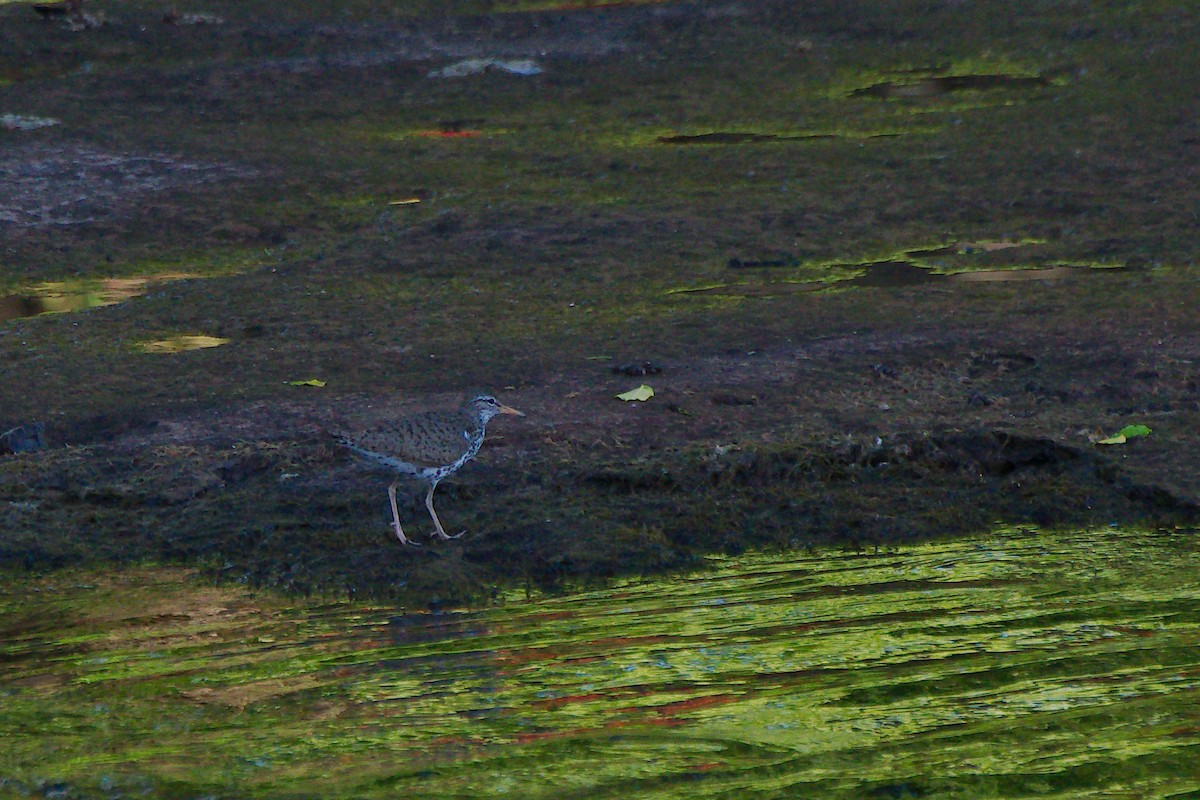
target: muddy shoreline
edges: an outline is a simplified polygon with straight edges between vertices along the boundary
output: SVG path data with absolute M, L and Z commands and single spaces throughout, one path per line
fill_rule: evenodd
M 286 8 L 214 2 L 185 18 L 142 3 L 108 3 L 102 24 L 77 31 L 18 4 L 0 6 L 0 244 L 1 430 L 42 422 L 46 449 L 0 456 L 0 561 L 38 571 L 80 562 L 186 562 L 224 579 L 290 591 L 394 598 L 417 607 L 481 601 L 508 587 L 557 592 L 626 575 L 700 567 L 706 554 L 758 548 L 891 547 L 1003 525 L 1167 527 L 1191 536 L 1200 518 L 1200 326 L 1196 228 L 1194 15 L 1171 4 L 1094 3 L 1085 13 L 1024 2 L 966 12 L 951 4 L 635 3 L 590 9 L 543 3 L 413 5 L 299 4 Z M 472 387 L 486 387 L 529 416 L 495 426 L 479 458 L 438 490 L 442 518 L 471 532 L 461 540 L 404 549 L 387 530 L 386 476 L 365 470 L 327 436 L 341 425 L 450 404 Z M 1119 445 L 1096 444 L 1131 423 L 1152 432 Z M 401 511 L 421 530 L 423 510 L 415 488 Z M 656 392 L 643 404 L 614 398 L 643 382 Z
M 759 549 L 836 547 L 885 549 L 1017 523 L 1046 528 L 1122 526 L 1192 530 L 1200 518 L 1193 458 L 1172 434 L 1196 416 L 1194 392 L 1185 381 L 1171 397 L 1154 377 L 1156 404 L 1128 412 L 1107 407 L 1115 387 L 1047 379 L 1063 368 L 1052 357 L 956 350 L 950 340 L 864 345 L 871 336 L 853 336 L 782 350 L 710 357 L 693 363 L 664 360 L 661 374 L 636 378 L 596 370 L 502 393 L 530 416 L 495 426 L 478 459 L 439 489 L 441 515 L 469 533 L 453 543 L 418 537 L 424 548 L 403 547 L 390 534 L 384 489 L 391 478 L 358 463 L 328 435 L 338 427 L 452 402 L 454 395 L 431 395 L 396 404 L 386 397 L 358 396 L 202 409 L 168 418 L 80 422 L 82 442 L 4 459 L 1 485 L 10 521 L 2 558 L 35 570 L 97 560 L 199 563 L 217 578 L 297 592 L 397 599 L 418 607 L 481 602 L 515 585 L 550 592 L 600 585 L 614 577 L 703 567 L 704 555 Z M 1084 424 L 1087 419 L 1150 421 L 1152 436 L 1105 448 L 1092 442 L 1104 428 Z M 417 485 L 402 495 L 401 514 L 416 532 L 429 527 Z M 645 404 L 621 403 L 612 391 L 643 381 L 656 385 L 658 394 Z

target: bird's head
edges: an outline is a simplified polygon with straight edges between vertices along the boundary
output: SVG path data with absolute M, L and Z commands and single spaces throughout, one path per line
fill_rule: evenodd
M 497 415 L 505 414 L 523 417 L 525 414 L 513 408 L 501 403 L 493 396 L 489 394 L 479 394 L 474 396 L 468 401 L 467 406 L 480 420 L 484 424 Z

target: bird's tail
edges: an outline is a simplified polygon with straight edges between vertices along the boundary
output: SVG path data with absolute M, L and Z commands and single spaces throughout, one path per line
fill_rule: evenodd
M 391 456 L 365 449 L 357 445 L 344 435 L 339 435 L 335 438 L 338 444 L 347 448 L 365 460 L 373 463 L 404 474 L 417 474 L 418 470 L 413 465 Z

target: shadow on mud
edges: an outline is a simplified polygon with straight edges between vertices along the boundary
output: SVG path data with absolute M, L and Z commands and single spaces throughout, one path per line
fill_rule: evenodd
M 932 97 L 963 91 L 978 91 L 982 92 L 1000 90 L 1029 91 L 1054 85 L 1050 75 L 1023 76 L 1006 74 L 967 74 L 965 75 L 927 76 L 883 82 L 851 91 L 849 97 L 876 97 L 888 99 Z
M 862 288 L 901 288 L 939 284 L 961 284 L 999 282 L 1021 282 L 1075 279 L 1104 273 L 1126 271 L 1129 267 L 1109 267 L 1101 268 L 1079 265 L 1059 265 L 1040 267 L 975 270 L 951 273 L 934 272 L 930 267 L 902 260 L 889 260 L 856 265 L 837 265 L 854 268 L 857 273 L 849 277 L 803 282 L 778 281 L 753 284 L 738 283 L 674 290 L 669 294 L 726 296 L 733 297 L 764 297 L 817 292 L 835 288 L 857 287 Z
M 738 131 L 716 131 L 699 134 L 677 134 L 658 137 L 655 141 L 659 144 L 672 145 L 726 145 L 749 144 L 795 141 L 809 141 L 852 138 L 857 139 L 891 138 L 903 135 L 899 132 L 884 132 L 857 134 L 813 133 L 787 135 L 783 134 L 772 134 Z

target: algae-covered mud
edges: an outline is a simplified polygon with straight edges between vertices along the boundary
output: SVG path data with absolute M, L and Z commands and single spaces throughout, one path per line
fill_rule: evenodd
M 1080 3 L 779 0 L 632 3 L 199 0 L 194 4 L 86 0 L 65 5 L 0 2 L 0 562 L 33 569 L 157 560 L 265 588 L 401 600 L 413 608 L 482 601 L 515 589 L 558 591 L 690 568 L 709 555 L 832 544 L 873 550 L 1012 524 L 1188 526 L 1200 519 L 1200 283 L 1197 279 L 1197 17 L 1191 4 L 1151 0 Z M 495 431 L 478 458 L 439 488 L 439 512 L 467 537 L 406 550 L 388 533 L 387 477 L 358 468 L 330 433 L 450 404 L 482 386 L 529 415 Z M 402 518 L 425 520 L 418 487 L 403 487 Z M 645 382 L 655 394 L 643 402 L 616 399 Z M 1148 433 L 1112 443 L 1129 426 Z
M 1200 735 L 1200 590 L 1195 533 L 1101 529 L 1055 533 L 1017 529 L 881 554 L 793 553 L 711 559 L 704 571 L 667 579 L 626 582 L 595 592 L 532 601 L 516 593 L 489 611 L 399 615 L 393 607 L 341 601 L 289 602 L 205 583 L 177 568 L 142 567 L 116 572 L 71 570 L 4 583 L 0 677 L 0 795 L 9 796 L 640 798 L 896 797 L 993 798 L 1193 797 L 1200 788 L 1196 767 Z

